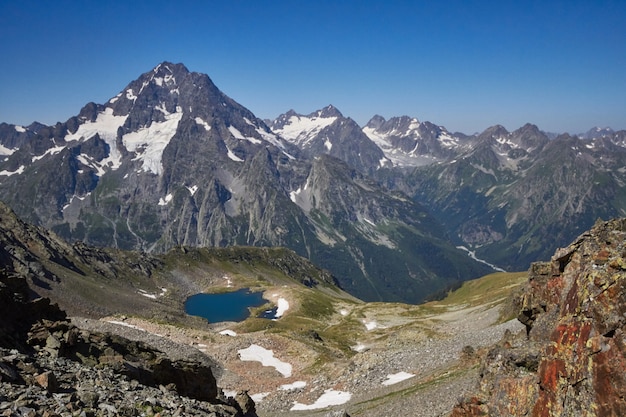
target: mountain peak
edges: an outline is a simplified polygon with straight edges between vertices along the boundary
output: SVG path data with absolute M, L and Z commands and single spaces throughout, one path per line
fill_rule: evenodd
M 181 73 L 189 73 L 189 71 L 185 65 L 181 63 L 172 63 L 167 61 L 163 61 L 163 62 L 157 65 L 153 70 L 153 74 L 165 74 L 170 73 L 168 74 Z
M 322 118 L 339 117 L 343 118 L 342 114 L 337 108 L 332 105 L 329 105 L 319 110 L 310 114 L 309 117 L 318 117 Z
M 386 120 L 383 116 L 376 114 L 369 120 L 365 127 L 373 129 L 379 129 L 386 121 Z

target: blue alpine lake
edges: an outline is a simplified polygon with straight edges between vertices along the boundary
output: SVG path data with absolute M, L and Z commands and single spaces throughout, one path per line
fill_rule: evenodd
M 232 292 L 215 294 L 197 294 L 188 298 L 185 303 L 185 312 L 190 315 L 199 316 L 205 318 L 211 323 L 227 321 L 242 321 L 249 317 L 250 314 L 249 307 L 258 307 L 269 302 L 262 298 L 262 292 L 252 292 L 247 288 Z M 272 309 L 262 313 L 259 317 L 271 319 L 275 317 L 275 308 L 272 315 Z

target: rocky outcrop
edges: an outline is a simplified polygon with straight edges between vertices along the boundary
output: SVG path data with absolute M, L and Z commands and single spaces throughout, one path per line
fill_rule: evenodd
M 520 312 L 518 318 L 527 328 L 526 334 L 515 336 L 509 335 L 490 351 L 483 362 L 478 392 L 475 396 L 465 399 L 455 407 L 452 416 L 609 416 L 626 416 L 626 334 L 626 219 L 598 223 L 569 246 L 558 250 L 549 263 L 535 263 L 530 270 L 528 282 L 517 297 Z
M 231 400 L 220 395 L 211 367 L 204 363 L 185 359 L 173 360 L 158 350 L 142 342 L 132 341 L 114 334 L 93 332 L 78 328 L 67 320 L 65 313 L 46 299 L 29 300 L 30 291 L 26 278 L 0 271 L 0 415 L 62 415 L 66 413 L 86 415 L 153 415 L 160 411 L 175 415 L 256 416 L 255 404 L 244 391 Z

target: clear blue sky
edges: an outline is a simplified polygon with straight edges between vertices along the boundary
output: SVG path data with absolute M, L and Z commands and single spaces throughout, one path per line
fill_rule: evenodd
M 164 60 L 183 63 L 192 71 L 207 73 L 221 90 L 262 118 L 273 118 L 290 109 L 307 114 L 330 103 L 363 125 L 376 113 L 388 118 L 405 114 L 445 126 L 450 130 L 472 133 L 500 123 L 511 131 L 530 121 L 545 131 L 579 133 L 597 125 L 626 130 L 626 1 L 364 1 L 249 1 L 245 0 L 203 1 L 18 1 L 0 0 L 0 121 L 26 125 L 35 120 L 49 124 L 67 120 L 89 101 L 104 103 L 140 75 Z

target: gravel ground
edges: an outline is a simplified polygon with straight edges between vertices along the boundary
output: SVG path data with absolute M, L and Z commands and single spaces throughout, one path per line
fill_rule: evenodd
M 125 323 L 124 325 L 80 318 L 72 319 L 75 325 L 93 330 L 117 333 L 127 338 L 146 342 L 174 358 L 193 358 L 214 364 L 219 385 L 227 390 L 248 389 L 251 395 L 269 392 L 256 406 L 261 417 L 275 417 L 290 415 L 326 416 L 329 410 L 295 412 L 290 410 L 295 401 L 310 404 L 328 388 L 352 393 L 349 403 L 331 408 L 335 410 L 346 410 L 351 416 L 412 415 L 429 417 L 447 415 L 459 398 L 474 388 L 477 381 L 477 370 L 461 364 L 462 349 L 468 345 L 477 350 L 495 344 L 507 329 L 516 332 L 524 328 L 516 319 L 496 326 L 499 308 L 469 308 L 445 311 L 426 320 L 431 324 L 429 335 L 405 328 L 397 330 L 392 326 L 376 331 L 386 336 L 368 344 L 368 349 L 349 358 L 337 359 L 336 363 L 324 367 L 325 371 L 313 376 L 298 373 L 299 368 L 304 368 L 310 355 L 307 348 L 285 338 L 267 334 L 247 334 L 234 337 L 218 335 L 214 330 L 207 332 L 151 323 L 135 319 L 103 319 Z M 280 353 L 292 352 L 288 361 L 294 365 L 294 375 L 287 380 L 272 369 L 253 362 L 238 361 L 237 350 L 247 347 L 254 342 Z M 409 372 L 415 377 L 390 386 L 382 385 L 388 375 Z M 306 381 L 306 387 L 286 391 L 277 388 L 282 384 L 291 383 L 299 380 Z

